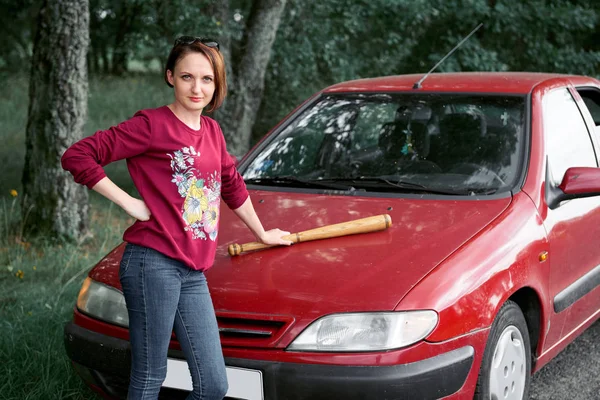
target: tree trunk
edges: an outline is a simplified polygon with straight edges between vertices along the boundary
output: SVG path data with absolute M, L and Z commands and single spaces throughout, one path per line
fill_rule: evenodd
M 30 100 L 26 133 L 26 154 L 22 181 L 24 192 L 22 212 L 26 229 L 30 232 L 47 234 L 51 237 L 81 238 L 88 233 L 88 194 L 86 188 L 75 183 L 70 174 L 61 168 L 60 158 L 68 146 L 82 137 L 87 111 L 88 82 L 86 60 L 89 43 L 89 13 L 87 0 L 45 0 L 38 17 L 38 28 L 34 44 L 30 81 Z
M 220 51 L 224 57 L 226 69 L 226 74 L 228 78 L 228 83 L 234 79 L 233 69 L 234 59 L 232 56 L 231 33 L 229 25 L 230 9 L 229 0 L 222 0 L 218 2 L 212 2 L 206 9 L 208 15 L 212 15 L 220 22 L 222 27 L 221 30 L 224 33 L 217 38 L 220 46 Z
M 112 68 L 110 62 L 110 58 L 109 60 L 107 45 L 103 43 L 99 45 L 100 57 L 102 61 L 102 71 L 105 75 L 109 74 Z
M 287 0 L 255 0 L 248 21 L 241 47 L 242 51 L 239 64 L 232 65 L 232 72 L 229 80 L 229 92 L 222 109 L 218 113 L 220 123 L 227 141 L 229 152 L 238 156 L 243 155 L 249 148 L 251 134 L 262 99 L 264 88 L 264 79 L 272 48 L 285 6 Z M 225 49 L 228 63 L 232 60 L 227 45 Z
M 127 72 L 127 63 L 129 50 L 128 41 L 127 43 L 128 37 L 131 32 L 131 28 L 135 20 L 140 13 L 141 4 L 136 1 L 123 1 L 119 16 L 119 26 L 117 31 L 113 48 L 112 71 L 113 75 L 121 75 Z

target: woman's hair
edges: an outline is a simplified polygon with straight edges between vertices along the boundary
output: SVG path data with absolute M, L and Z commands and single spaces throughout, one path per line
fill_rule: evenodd
M 169 55 L 165 66 L 164 77 L 166 84 L 173 87 L 169 82 L 167 72 L 169 69 L 173 75 L 177 63 L 185 56 L 190 53 L 200 53 L 206 56 L 214 72 L 214 76 L 215 90 L 211 101 L 206 108 L 206 112 L 212 112 L 221 106 L 226 95 L 227 89 L 226 75 L 224 59 L 217 47 L 208 47 L 198 40 L 191 43 L 176 43 L 173 47 Z

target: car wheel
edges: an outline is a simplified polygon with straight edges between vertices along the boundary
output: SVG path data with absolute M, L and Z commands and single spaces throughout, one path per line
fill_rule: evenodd
M 474 399 L 480 400 L 520 400 L 528 398 L 529 389 L 531 378 L 531 351 L 529 335 L 524 315 L 517 304 L 509 300 L 501 308 L 492 325 L 482 361 Z

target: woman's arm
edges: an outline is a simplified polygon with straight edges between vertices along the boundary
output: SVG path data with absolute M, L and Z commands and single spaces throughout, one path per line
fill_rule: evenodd
M 131 196 L 111 181 L 108 177 L 104 177 L 93 186 L 92 190 L 96 191 L 122 208 L 127 214 L 136 219 L 142 221 L 147 221 L 150 217 L 151 213 L 143 200 L 138 199 Z
M 265 231 L 255 211 L 249 196 L 239 208 L 232 210 L 248 227 L 252 232 L 258 241 L 265 244 L 269 244 L 292 245 L 291 241 L 282 239 L 283 236 L 289 235 L 289 232 L 278 229 L 273 229 Z
M 94 135 L 86 137 L 71 145 L 61 157 L 62 167 L 73 175 L 75 182 L 86 186 L 91 189 L 106 175 L 102 167 L 117 160 L 129 158 L 144 153 L 150 146 L 152 130 L 150 124 L 150 119 L 146 111 L 139 111 L 134 117 L 106 130 L 97 131 Z

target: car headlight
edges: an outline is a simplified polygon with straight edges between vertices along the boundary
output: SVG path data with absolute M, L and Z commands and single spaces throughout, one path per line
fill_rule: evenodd
M 438 316 L 436 312 L 431 310 L 417 311 L 335 314 L 324 317 L 314 322 L 294 340 L 287 350 L 302 351 L 322 351 L 343 352 L 366 351 L 378 351 L 398 348 L 410 345 L 423 339 L 432 332 L 438 322 Z
M 84 313 L 99 319 L 119 326 L 128 327 L 129 322 L 127 310 L 123 294 L 118 290 L 111 287 L 95 281 L 88 277 L 83 283 L 78 296 L 77 303 L 77 308 Z

